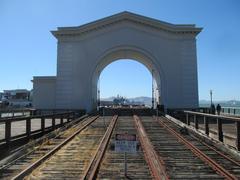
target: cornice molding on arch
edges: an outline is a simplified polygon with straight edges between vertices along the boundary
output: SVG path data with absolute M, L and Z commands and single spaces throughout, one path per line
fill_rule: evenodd
M 99 30 L 124 21 L 144 26 L 147 26 L 156 29 L 160 31 L 164 31 L 169 33 L 180 34 L 192 34 L 196 35 L 201 32 L 202 28 L 197 27 L 193 24 L 173 24 L 162 21 L 144 16 L 129 12 L 125 11 L 120 13 L 107 17 L 79 26 L 73 27 L 59 27 L 57 30 L 51 31 L 53 35 L 57 38 L 64 36 L 76 36 L 83 35 L 90 32 Z

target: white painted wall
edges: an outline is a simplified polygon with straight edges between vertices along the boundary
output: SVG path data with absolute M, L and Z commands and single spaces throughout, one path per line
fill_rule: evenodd
M 41 109 L 55 109 L 55 105 L 56 99 L 55 101 L 56 87 L 56 77 L 48 76 L 42 77 L 34 77 L 32 81 L 33 81 L 33 104 L 34 108 Z

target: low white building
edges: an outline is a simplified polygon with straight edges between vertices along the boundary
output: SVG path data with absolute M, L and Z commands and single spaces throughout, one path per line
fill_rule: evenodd
M 31 91 L 24 89 L 15 89 L 13 90 L 4 90 L 2 94 L 1 101 L 3 102 L 7 102 L 9 106 L 18 106 L 22 107 L 31 106 L 32 103 L 30 99 L 31 93 Z

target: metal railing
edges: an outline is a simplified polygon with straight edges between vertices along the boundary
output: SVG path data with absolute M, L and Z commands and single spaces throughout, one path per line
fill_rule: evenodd
M 234 107 L 222 107 L 221 112 L 221 113 L 225 114 L 232 115 L 240 116 L 240 108 Z
M 221 115 L 215 115 L 203 113 L 190 111 L 183 111 L 186 116 L 186 121 L 187 125 L 190 125 L 190 117 L 193 117 L 194 126 L 198 131 L 199 127 L 199 117 L 201 117 L 203 118 L 204 126 L 204 130 L 206 135 L 209 136 L 209 125 L 210 121 L 216 121 L 217 123 L 217 136 L 219 141 L 223 142 L 223 128 L 222 126 L 224 121 L 234 122 L 236 127 L 236 147 L 239 152 L 240 148 L 240 118 L 236 117 L 225 116 Z

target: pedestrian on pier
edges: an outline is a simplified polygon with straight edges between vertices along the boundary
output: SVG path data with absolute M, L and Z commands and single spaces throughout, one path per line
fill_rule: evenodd
M 220 115 L 221 109 L 221 107 L 219 103 L 216 108 L 217 110 L 217 114 Z
M 211 113 L 214 114 L 215 114 L 216 108 L 215 110 L 215 105 L 213 103 L 211 106 Z

